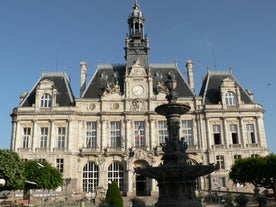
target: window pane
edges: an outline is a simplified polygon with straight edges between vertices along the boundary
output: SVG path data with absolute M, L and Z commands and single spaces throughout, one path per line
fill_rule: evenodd
M 111 122 L 110 125 L 110 147 L 114 148 L 121 147 L 121 122 L 117 121 L 119 122 Z
M 111 181 L 115 181 L 117 183 L 120 190 L 121 191 L 125 190 L 124 189 L 124 169 L 122 165 L 118 162 L 113 162 L 108 168 L 108 180 Z
M 193 132 L 193 124 L 192 120 L 186 120 L 182 121 L 182 136 L 188 145 L 194 145 Z
M 23 148 L 28 148 L 29 146 L 30 137 L 31 133 L 31 128 L 24 128 L 23 131 L 24 135 L 23 133 Z
M 48 133 L 48 128 L 43 127 L 42 129 L 41 127 L 41 131 L 40 146 L 42 148 L 47 148 Z
M 43 108 L 47 108 L 51 107 L 52 103 L 52 98 L 50 94 L 47 93 L 45 94 L 41 97 L 41 107 Z
M 227 92 L 225 96 L 225 99 L 226 105 L 236 105 L 236 95 L 232 92 Z
M 134 122 L 135 128 L 135 132 L 134 130 L 135 138 L 135 146 L 138 147 L 142 147 L 140 146 L 144 147 L 145 145 L 145 122 L 143 121 L 136 121 Z
M 86 164 L 83 169 L 83 192 L 91 192 L 95 190 L 98 186 L 99 178 L 99 169 L 97 165 L 93 162 L 90 162 Z
M 164 143 L 165 143 L 167 138 L 168 138 L 167 122 L 168 121 L 158 121 L 158 130 L 159 144 Z
M 66 131 L 66 128 L 64 127 L 59 127 L 58 130 L 58 140 L 57 138 L 58 142 L 58 148 L 64 148 L 65 146 L 65 139 L 66 133 L 65 135 Z
M 91 148 L 96 148 L 97 143 L 96 142 L 97 138 L 96 134 L 97 136 L 97 123 L 95 122 L 87 122 L 86 137 L 86 147 Z

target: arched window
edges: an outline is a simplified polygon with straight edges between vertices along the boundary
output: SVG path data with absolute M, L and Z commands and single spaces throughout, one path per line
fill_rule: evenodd
M 44 108 L 48 108 L 52 106 L 52 96 L 50 94 L 46 93 L 41 97 L 41 107 Z
M 226 105 L 236 105 L 237 103 L 236 98 L 236 94 L 232 92 L 228 91 L 225 95 L 225 101 Z
M 108 170 L 108 179 L 109 181 L 113 181 L 117 183 L 120 190 L 121 191 L 125 190 L 124 189 L 124 169 L 122 165 L 118 162 L 113 162 L 113 163 L 109 165 Z
M 89 162 L 84 166 L 83 171 L 83 192 L 91 192 L 95 190 L 98 185 L 99 177 L 99 169 L 97 165 L 93 162 Z

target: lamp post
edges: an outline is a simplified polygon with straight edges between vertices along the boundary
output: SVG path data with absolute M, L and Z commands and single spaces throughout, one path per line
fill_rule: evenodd
M 0 187 L 3 187 L 6 183 L 5 179 L 0 179 Z

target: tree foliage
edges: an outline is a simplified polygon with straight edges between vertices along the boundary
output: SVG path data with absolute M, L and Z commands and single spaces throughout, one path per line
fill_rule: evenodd
M 106 196 L 105 201 L 105 203 L 108 205 L 106 206 L 113 207 L 123 207 L 123 201 L 121 193 L 116 182 L 112 181 L 111 185 L 110 183 L 109 185 Z
M 276 196 L 276 155 L 272 154 L 265 157 L 253 157 L 255 158 L 249 157 L 251 158 L 238 159 L 231 168 L 231 170 L 229 176 L 231 180 L 235 183 L 242 183 L 240 184 L 251 183 L 257 187 L 263 187 L 268 189 L 272 189 L 274 193 L 274 196 Z
M 24 170 L 24 166 L 23 161 L 22 161 L 17 153 L 9 150 L 4 149 L 0 149 L 0 177 L 1 179 L 5 179 L 6 183 L 4 187 L 3 188 L 7 190 L 14 190 L 23 189 L 23 188 L 25 181 L 23 174 Z
M 57 169 L 51 166 L 47 161 L 29 160 L 24 163 L 25 167 L 24 175 L 26 179 L 26 183 L 24 189 L 24 190 L 28 191 L 30 189 L 45 189 L 49 190 L 51 189 L 55 189 L 63 184 L 63 180 L 61 172 Z

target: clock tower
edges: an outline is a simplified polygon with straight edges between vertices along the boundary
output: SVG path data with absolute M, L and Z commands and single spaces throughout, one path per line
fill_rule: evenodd
M 125 92 L 126 98 L 131 101 L 135 101 L 144 102 L 151 96 L 150 92 L 152 87 L 152 79 L 149 72 L 149 62 L 148 58 L 149 50 L 149 42 L 145 34 L 144 25 L 145 19 L 141 11 L 137 0 L 136 0 L 129 15 L 128 20 L 129 32 L 126 39 L 125 44 L 126 73 L 125 78 Z
M 144 27 L 145 19 L 136 0 L 132 8 L 132 10 L 128 18 L 129 32 L 125 41 L 125 57 L 127 64 L 127 66 L 128 74 L 131 67 L 138 58 L 140 63 L 140 64 L 144 66 L 147 70 L 149 63 L 148 59 L 149 47 L 149 42 L 144 32 Z

